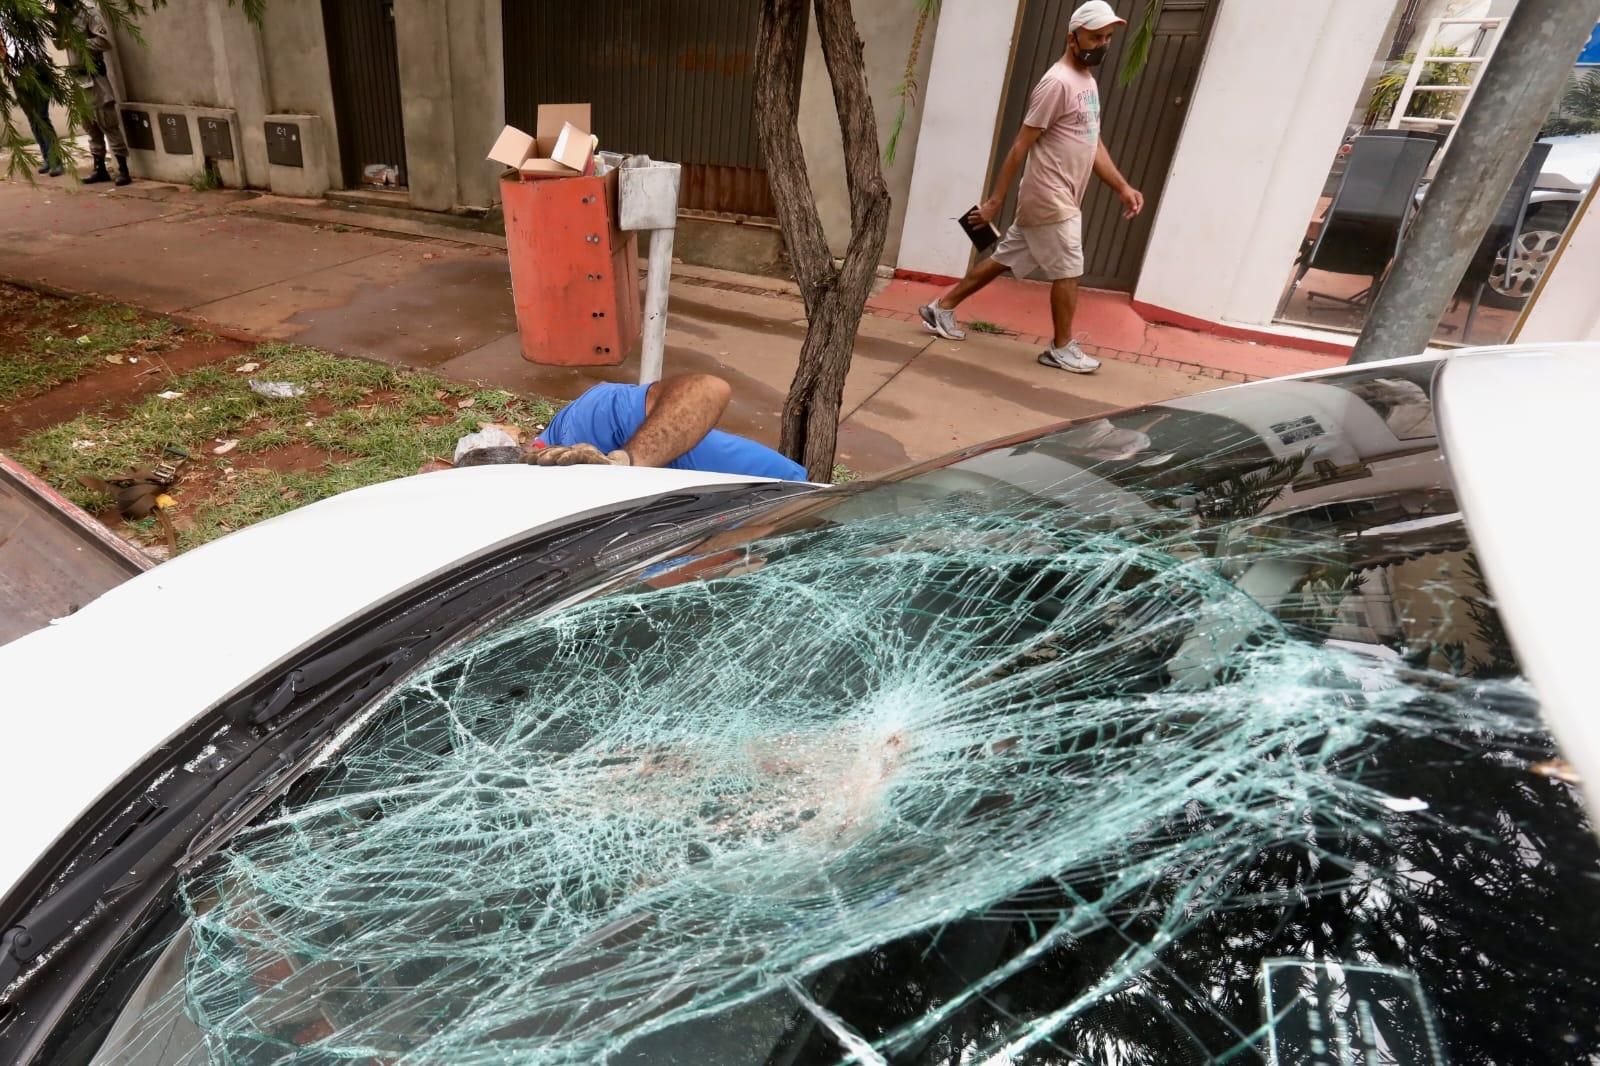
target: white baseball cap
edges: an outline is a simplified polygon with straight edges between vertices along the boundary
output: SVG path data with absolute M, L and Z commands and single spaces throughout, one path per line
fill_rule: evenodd
M 1113 24 L 1126 24 L 1127 20 L 1117 15 L 1107 0 L 1088 0 L 1073 12 L 1069 24 L 1069 32 L 1084 28 L 1091 30 L 1098 30 Z

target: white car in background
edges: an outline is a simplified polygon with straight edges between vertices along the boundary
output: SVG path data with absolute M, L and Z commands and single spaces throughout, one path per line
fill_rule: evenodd
M 1498 252 L 1483 300 L 1491 305 L 1518 310 L 1533 293 L 1544 271 L 1559 248 L 1564 235 L 1600 171 L 1600 133 L 1540 137 L 1552 147 L 1529 199 L 1528 213 L 1514 243 L 1517 248 L 1513 259 L 1510 245 Z M 1508 274 L 1507 259 L 1512 258 Z
M 1575 1062 L 1600 1058 L 1600 852 L 1578 783 L 1600 777 L 1600 721 L 1594 716 L 1592 417 L 1600 386 L 1600 347 L 1499 349 L 1396 361 L 1229 388 L 974 448 L 883 481 L 828 489 L 650 469 L 489 467 L 432 474 L 352 492 L 239 532 L 133 579 L 55 625 L 0 648 L 9 759 L 0 779 L 0 1057 L 9 1062 L 181 1065 L 209 1062 L 834 1063 L 1298 1061 Z

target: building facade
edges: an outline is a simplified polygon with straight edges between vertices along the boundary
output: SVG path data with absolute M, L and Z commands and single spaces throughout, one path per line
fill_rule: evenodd
M 1448 131 L 1472 98 L 1472 81 L 1518 0 L 1165 0 L 1149 63 L 1130 86 L 1120 83 L 1115 47 L 1100 73 L 1104 137 L 1121 168 L 1147 196 L 1145 216 L 1131 224 L 1120 221 L 1115 200 L 1103 189 L 1084 205 L 1089 284 L 1124 291 L 1145 318 L 1232 333 L 1264 332 L 1347 343 L 1360 328 L 1373 278 L 1313 269 L 1285 299 L 1300 262 L 1334 212 L 1346 168 L 1376 135 L 1434 136 L 1441 144 L 1413 190 L 1391 198 L 1413 205 L 1395 221 L 1399 241 L 1448 145 Z M 921 138 L 897 269 L 915 275 L 955 277 L 968 267 L 972 248 L 948 219 L 980 198 L 1010 140 L 1027 86 L 1065 43 L 1061 23 L 1069 0 L 945 0 L 931 69 Z M 1490 282 L 1475 290 L 1471 270 L 1436 339 L 1448 343 L 1491 343 L 1512 338 L 1593 338 L 1597 324 L 1589 293 L 1600 284 L 1600 222 L 1583 211 L 1600 165 L 1600 114 L 1570 114 L 1548 124 L 1548 154 L 1524 205 L 1504 205 L 1518 222 L 1505 250 L 1486 246 L 1481 260 Z M 1599 29 L 1571 75 L 1600 89 Z M 1113 5 L 1132 22 L 1146 9 L 1142 0 L 1119 0 Z M 1393 99 L 1418 65 L 1421 85 L 1406 102 Z M 1415 58 L 1423 45 L 1439 64 Z M 1505 284 L 1507 258 L 1516 284 Z
M 223 183 L 301 196 L 349 193 L 418 210 L 479 214 L 498 203 L 499 168 L 484 157 L 505 122 L 532 130 L 539 103 L 590 102 L 602 147 L 684 164 L 682 252 L 749 269 L 779 268 L 781 241 L 756 139 L 753 105 L 757 5 L 746 0 L 627 0 L 587 5 L 535 0 L 271 0 L 259 26 L 246 19 L 241 6 L 207 0 L 172 0 L 141 20 L 142 42 L 123 34 L 117 51 L 126 124 L 151 130 L 133 154 L 136 171 L 174 181 L 211 169 Z M 804 66 L 801 127 L 817 201 L 831 241 L 841 252 L 848 242 L 849 218 L 842 151 L 825 65 L 813 30 Z M 901 0 L 857 11 L 875 105 L 887 143 L 918 19 L 915 0 Z M 885 262 L 894 262 L 920 126 L 913 113 L 886 174 L 896 206 Z M 929 27 L 913 78 L 925 81 L 935 27 Z M 169 139 L 159 134 L 188 124 L 191 136 Z M 214 130 L 225 120 L 230 146 Z
M 341 195 L 431 211 L 484 215 L 498 203 L 499 168 L 483 157 L 505 122 L 531 129 L 538 104 L 589 101 L 602 148 L 648 154 L 685 165 L 678 249 L 686 258 L 740 269 L 782 271 L 782 244 L 755 134 L 753 90 L 757 5 L 749 0 L 617 0 L 585 5 L 546 0 L 271 0 L 258 26 L 236 5 L 207 0 L 173 0 L 143 19 L 143 41 L 119 41 L 118 67 L 136 170 L 176 181 L 210 170 L 220 182 L 302 196 Z M 1471 86 L 1418 92 L 1398 120 L 1381 112 L 1421 46 L 1462 62 L 1427 68 L 1427 77 L 1454 76 L 1490 55 L 1512 0 L 1162 0 L 1145 69 L 1129 81 L 1118 74 L 1133 29 L 1120 35 L 1100 73 L 1104 137 L 1124 172 L 1146 194 L 1146 212 L 1126 223 L 1109 191 L 1099 187 L 1085 204 L 1086 284 L 1125 292 L 1145 317 L 1218 329 L 1347 335 L 1360 327 L 1365 279 L 1312 270 L 1292 302 L 1283 297 L 1320 229 L 1338 216 L 1343 167 L 1366 152 L 1363 138 L 1381 126 L 1448 130 L 1446 99 L 1470 104 Z M 887 147 L 906 85 L 915 97 L 886 173 L 894 207 L 882 265 L 910 276 L 957 277 L 971 263 L 971 246 L 953 220 L 981 199 L 1021 121 L 1031 85 L 1063 53 L 1073 0 L 942 0 L 918 39 L 919 0 L 855 5 L 881 138 Z M 1514 271 L 1502 270 L 1480 300 L 1453 312 L 1439 340 L 1486 343 L 1528 328 L 1568 330 L 1584 313 L 1555 307 L 1600 279 L 1582 172 L 1574 186 L 1525 211 L 1519 292 L 1499 292 Z M 838 126 L 825 65 L 813 31 L 803 70 L 800 127 L 819 210 L 836 253 L 848 244 L 849 215 Z M 1580 135 L 1560 142 L 1551 158 L 1583 157 L 1588 143 Z M 1146 10 L 1146 0 L 1113 0 L 1134 25 Z

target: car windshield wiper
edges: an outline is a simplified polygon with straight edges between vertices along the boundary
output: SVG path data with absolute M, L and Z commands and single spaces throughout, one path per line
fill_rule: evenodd
M 36 960 L 93 913 L 104 902 L 110 902 L 140 881 L 136 867 L 140 858 L 150 853 L 155 844 L 173 833 L 202 806 L 229 772 L 198 780 L 164 804 L 165 809 L 136 829 L 92 864 L 67 878 L 56 890 L 32 908 L 0 936 L 0 991 L 4 991 Z

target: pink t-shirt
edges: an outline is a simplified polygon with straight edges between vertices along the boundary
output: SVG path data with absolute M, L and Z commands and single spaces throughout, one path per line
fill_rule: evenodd
M 1030 151 L 1021 183 L 1016 221 L 1021 227 L 1059 223 L 1078 215 L 1096 154 L 1100 128 L 1100 104 L 1096 79 L 1088 72 L 1075 69 L 1063 59 L 1050 67 L 1033 90 L 1023 124 L 1044 130 Z

